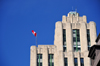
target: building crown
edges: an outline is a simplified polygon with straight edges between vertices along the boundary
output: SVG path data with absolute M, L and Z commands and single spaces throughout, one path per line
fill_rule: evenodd
M 79 16 L 79 14 L 75 11 L 71 11 L 68 13 L 68 17 L 73 16 Z
M 64 23 L 68 22 L 73 23 L 80 23 L 84 22 L 87 23 L 87 20 L 85 15 L 81 16 L 78 15 L 80 14 L 75 11 L 70 11 L 68 14 L 68 16 L 64 15 L 62 17 L 62 22 Z

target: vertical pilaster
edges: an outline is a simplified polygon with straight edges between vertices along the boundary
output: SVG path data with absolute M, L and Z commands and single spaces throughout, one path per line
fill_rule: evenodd
M 71 23 L 66 23 L 66 35 L 67 47 L 67 52 L 73 51 L 73 41 L 72 34 L 72 30 Z
M 54 66 L 58 66 L 58 58 L 59 60 L 57 49 L 55 49 L 54 56 Z
M 68 52 L 68 66 L 74 66 L 74 59 L 73 52 Z
M 81 52 L 88 51 L 87 42 L 87 33 L 86 24 L 85 23 L 81 23 L 80 36 L 81 48 Z
M 91 66 L 90 58 L 88 56 L 88 52 L 84 52 L 84 66 Z
M 95 41 L 97 37 L 96 30 L 96 26 L 95 22 L 90 21 L 92 22 L 89 23 L 90 29 L 90 40 L 91 46 L 92 46 L 97 43 Z
M 43 51 L 43 66 L 48 66 L 48 50 L 46 46 L 44 46 Z
M 59 60 L 58 58 L 59 62 L 59 66 L 64 66 L 64 58 L 63 51 L 59 51 Z
M 36 46 L 31 46 L 30 51 L 30 66 L 37 66 L 37 57 Z
M 71 23 L 73 23 L 73 16 L 70 16 Z
M 81 66 L 80 57 L 81 59 L 80 55 L 80 52 L 78 52 L 78 66 Z
M 83 17 L 83 22 L 87 23 L 87 19 L 85 15 Z
M 79 17 L 77 15 L 77 23 L 79 21 Z
M 55 39 L 54 44 L 57 46 L 58 50 L 56 51 L 61 51 L 59 50 L 63 51 L 63 31 L 62 26 L 62 22 L 56 22 L 56 24 L 55 35 Z
M 62 22 L 65 23 L 66 23 L 67 19 L 65 15 L 63 15 L 62 18 Z

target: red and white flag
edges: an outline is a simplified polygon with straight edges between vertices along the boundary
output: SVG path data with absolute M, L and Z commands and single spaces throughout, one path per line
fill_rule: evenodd
M 35 36 L 36 38 L 37 34 L 34 30 L 33 31 L 32 29 L 32 34 L 36 35 Z

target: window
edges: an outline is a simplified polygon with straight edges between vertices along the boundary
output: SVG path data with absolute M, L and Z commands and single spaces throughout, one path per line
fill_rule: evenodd
M 77 59 L 78 58 L 74 58 L 74 66 L 78 66 Z
M 88 49 L 89 50 L 91 45 L 90 42 L 90 31 L 91 30 L 87 29 L 87 37 Z
M 84 59 L 82 58 L 80 58 L 81 64 L 81 66 L 84 66 Z
M 63 29 L 63 52 L 65 52 L 67 50 L 66 45 L 66 29 Z
M 42 54 L 37 54 L 37 66 L 42 66 Z
M 66 42 L 66 29 L 63 29 L 63 42 Z
M 73 29 L 73 43 L 74 51 L 81 51 L 80 44 L 80 34 L 79 29 Z
M 78 48 L 74 47 L 74 51 L 77 52 L 77 50 L 79 51 L 81 51 L 81 50 L 79 46 Z M 77 50 L 76 49 L 77 49 Z
M 54 59 L 54 54 L 49 54 L 48 57 L 48 66 L 54 66 L 54 60 L 53 57 Z
M 63 47 L 63 51 L 65 52 L 66 51 L 66 47 Z
M 67 58 L 64 58 L 64 66 L 68 66 L 68 62 L 67 64 L 68 61 Z

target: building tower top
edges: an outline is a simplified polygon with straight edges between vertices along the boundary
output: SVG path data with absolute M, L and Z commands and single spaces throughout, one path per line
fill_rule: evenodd
M 64 15 L 62 17 L 62 22 L 64 23 L 68 22 L 73 23 L 80 23 L 84 22 L 87 23 L 87 19 L 85 15 L 81 16 L 78 15 L 80 14 L 75 11 L 70 11 L 68 14 L 68 16 Z
M 76 16 L 75 17 L 80 15 L 75 11 L 71 11 L 68 13 L 68 17 L 72 16 Z

